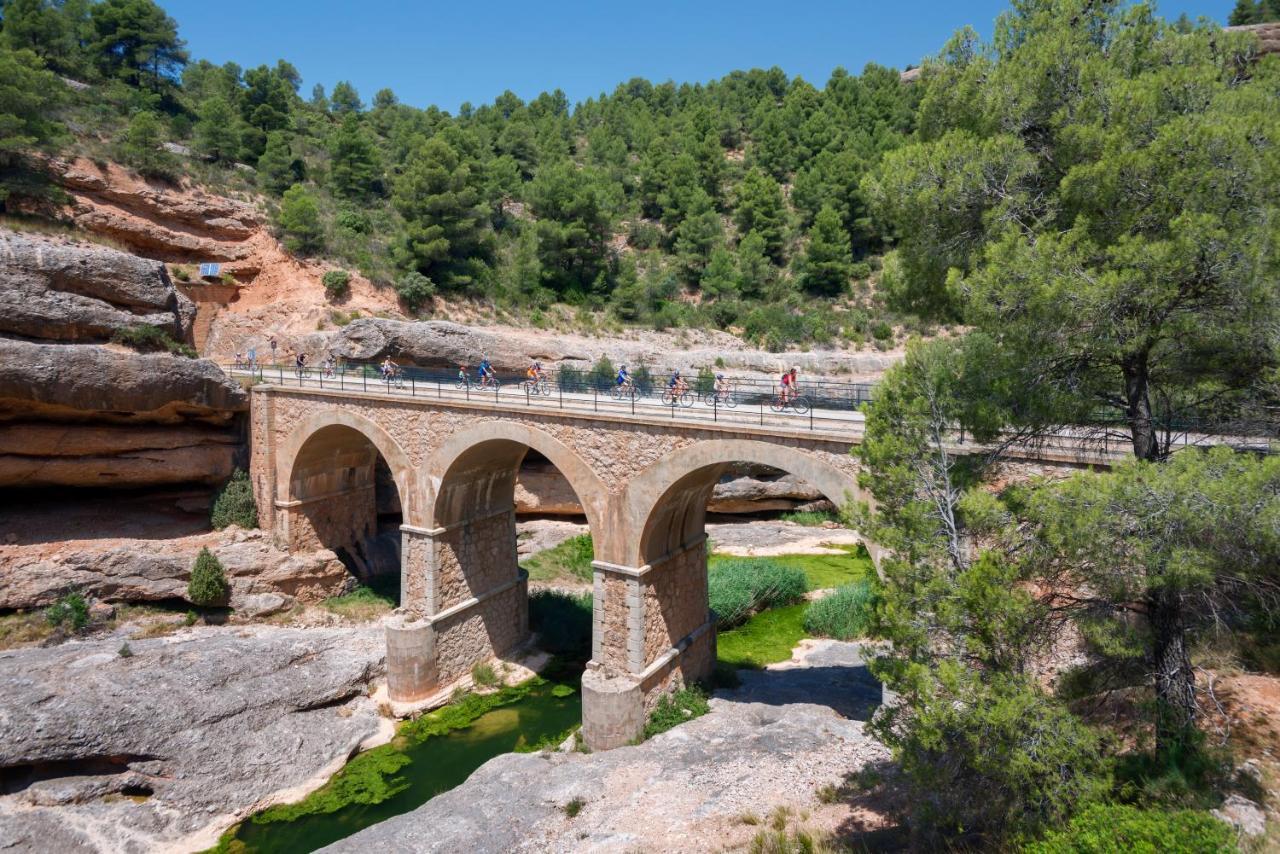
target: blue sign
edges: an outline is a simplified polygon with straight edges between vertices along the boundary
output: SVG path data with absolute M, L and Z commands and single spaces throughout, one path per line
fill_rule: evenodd
M 217 277 L 220 273 L 220 264 L 216 263 L 203 263 L 199 265 L 199 273 L 201 277 Z

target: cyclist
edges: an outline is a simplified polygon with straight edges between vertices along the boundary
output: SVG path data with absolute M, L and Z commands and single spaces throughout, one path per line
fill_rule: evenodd
M 385 381 L 389 382 L 394 379 L 397 372 L 398 367 L 391 357 L 387 356 L 381 366 L 380 371 Z
M 714 392 L 719 399 L 724 400 L 728 395 L 730 391 L 730 385 L 723 372 L 716 374 L 715 379 Z
M 527 378 L 532 383 L 537 384 L 545 379 L 545 375 L 542 367 L 539 361 L 533 361 L 526 372 Z
M 469 379 L 467 375 L 467 367 L 465 363 L 459 365 L 458 376 L 457 378 L 459 383 L 464 387 L 469 385 Z
M 322 361 L 322 374 L 326 377 L 333 377 L 335 374 L 336 360 L 333 354 L 327 354 Z
M 668 390 L 677 396 L 684 394 L 688 389 L 687 383 L 681 376 L 680 371 L 677 369 L 672 372 L 667 384 Z
M 486 355 L 480 363 L 478 371 L 479 380 L 482 387 L 496 381 L 496 378 L 491 364 Z
M 615 379 L 615 384 L 619 389 L 627 390 L 631 388 L 632 384 L 632 380 L 627 367 L 624 363 L 618 370 Z
M 304 375 L 306 367 L 306 363 L 307 357 L 305 353 L 299 352 L 296 357 L 295 368 L 297 376 L 301 379 Z
M 781 378 L 781 397 L 784 402 L 789 402 L 795 399 L 797 395 L 798 373 L 798 366 L 794 366 L 788 371 L 784 371 Z

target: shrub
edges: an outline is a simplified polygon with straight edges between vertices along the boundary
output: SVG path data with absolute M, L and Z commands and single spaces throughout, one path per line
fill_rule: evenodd
M 703 395 L 707 394 L 713 391 L 715 386 L 715 372 L 706 366 L 699 367 L 697 376 L 693 384 L 693 389 L 696 394 Z
M 242 469 L 236 469 L 229 480 L 220 490 L 212 503 L 210 519 L 211 525 L 215 530 L 221 530 L 233 524 L 246 529 L 256 528 L 258 524 L 257 510 L 251 482 L 247 472 Z
M 568 802 L 562 808 L 565 815 L 569 818 L 573 818 L 578 815 L 585 804 L 585 800 L 580 797 L 575 797 Z
M 891 748 L 906 787 L 902 804 L 909 814 L 903 817 L 921 847 L 928 848 L 963 834 L 982 834 L 987 848 L 998 849 L 1008 840 L 1030 836 L 1065 822 L 1080 805 L 1096 801 L 1111 787 L 1096 735 L 1062 704 L 1050 698 L 1026 679 L 992 672 L 978 672 L 961 663 L 945 661 L 930 669 L 922 664 L 912 666 L 903 682 L 911 702 L 878 709 L 870 730 Z
M 277 219 L 286 248 L 292 252 L 305 254 L 315 252 L 324 247 L 324 234 L 320 219 L 319 204 L 302 184 L 296 184 L 285 192 Z
M 78 632 L 84 629 L 89 621 L 88 603 L 79 591 L 72 591 L 62 596 L 46 609 L 45 614 L 46 621 L 53 627 L 67 629 L 73 632 Z
M 697 686 L 686 686 L 671 694 L 666 694 L 660 698 L 644 727 L 642 738 L 647 739 L 657 734 L 667 731 L 680 724 L 705 714 L 710 710 L 706 693 Z
M 403 275 L 397 283 L 395 287 L 397 293 L 411 312 L 415 313 L 434 296 L 436 289 L 434 283 L 427 277 L 416 271 L 412 271 Z
M 878 321 L 871 326 L 871 335 L 878 341 L 890 341 L 893 337 L 893 329 L 891 325 L 884 321 Z
M 349 291 L 350 273 L 345 270 L 329 270 L 324 273 L 322 279 L 326 295 L 330 299 L 339 299 L 347 295 Z
M 1040 842 L 1027 845 L 1023 850 L 1029 854 L 1108 854 L 1135 851 L 1158 851 L 1164 854 L 1202 854 L 1234 850 L 1234 833 L 1228 825 L 1203 811 L 1144 809 L 1122 804 L 1094 804 L 1080 811 L 1065 829 L 1051 833 Z
M 197 556 L 187 587 L 187 599 L 195 604 L 207 606 L 225 603 L 229 589 L 222 565 L 214 554 L 205 546 Z
M 608 389 L 612 386 L 616 376 L 616 369 L 609 357 L 602 354 L 592 367 L 588 378 L 592 387 L 603 390 Z
M 118 329 L 111 335 L 111 341 L 144 353 L 165 352 L 196 359 L 197 354 L 191 346 L 176 340 L 170 332 L 161 327 L 144 324 L 136 324 Z
M 716 565 L 709 575 L 709 599 L 711 608 L 716 612 L 718 627 L 725 628 L 738 624 L 756 611 L 798 601 L 803 598 L 807 588 L 806 578 L 802 570 L 771 562 L 736 560 L 727 560 Z
M 187 282 L 191 280 L 191 272 L 186 266 L 178 266 L 173 269 L 174 278 L 182 282 Z
M 879 599 L 879 592 L 869 581 L 860 581 L 837 589 L 831 594 L 810 604 L 806 611 L 804 622 L 805 631 L 813 635 L 847 641 L 866 636 L 873 623 L 875 609 Z
M 122 658 L 128 658 L 133 657 L 134 654 L 128 642 L 126 640 L 118 650 L 118 656 Z
M 593 596 L 589 593 L 574 595 L 557 591 L 543 590 L 531 594 L 529 602 L 530 629 L 538 634 L 540 647 L 549 653 L 584 660 L 590 655 L 591 648 L 593 613 Z

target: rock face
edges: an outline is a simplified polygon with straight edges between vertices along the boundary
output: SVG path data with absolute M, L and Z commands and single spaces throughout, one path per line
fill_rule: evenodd
M 66 341 L 104 341 L 119 329 L 141 324 L 162 328 L 179 341 L 187 339 L 195 312 L 194 305 L 173 287 L 163 264 L 104 247 L 35 237 L 0 229 L 0 332 L 30 338 Z
M 207 546 L 222 563 L 231 589 L 231 605 L 237 609 L 262 611 L 263 601 L 252 597 L 264 595 L 282 595 L 310 602 L 346 592 L 355 581 L 333 552 L 327 550 L 289 555 L 271 545 L 261 532 L 230 529 L 223 533 L 168 540 L 162 550 L 145 540 L 127 541 L 107 548 L 71 547 L 47 556 L 24 556 L 21 547 L 0 545 L 0 610 L 46 606 L 69 590 L 79 590 L 87 596 L 110 601 L 160 601 L 184 598 L 192 565 L 199 550 Z
M 190 850 L 211 846 L 218 832 L 283 789 L 317 782 L 384 726 L 365 689 L 382 672 L 383 640 L 377 629 L 338 630 L 255 627 L 251 629 L 200 628 L 159 639 L 130 641 L 131 657 L 120 657 L 121 638 L 0 652 L 0 776 L 6 784 L 0 799 L 0 848 L 7 850 L 76 852 L 146 852 L 168 847 Z
M 613 339 L 588 340 L 542 334 L 524 334 L 473 328 L 446 321 L 413 322 L 364 317 L 347 325 L 325 345 L 320 339 L 310 342 L 315 357 L 327 350 L 351 360 L 379 360 L 388 354 L 403 364 L 432 368 L 456 369 L 460 363 L 475 367 L 485 355 L 501 372 L 523 372 L 534 358 L 548 368 L 588 368 L 602 356 L 608 356 L 613 364 L 646 365 L 657 374 L 673 368 L 720 365 L 731 371 L 774 375 L 785 366 L 798 365 L 804 374 L 879 374 L 902 358 L 893 353 L 853 353 L 819 352 L 778 354 L 746 349 L 733 338 L 704 349 L 686 347 L 675 349 Z
M 210 362 L 169 355 L 143 355 L 103 344 L 118 330 L 142 324 L 160 328 L 177 340 L 190 340 L 194 305 L 175 289 L 162 264 L 103 247 L 0 230 L 0 486 L 56 487 L 60 486 L 129 487 L 221 482 L 229 476 L 243 441 L 237 422 L 248 409 L 248 394 Z
M 839 695 L 853 685 L 862 703 L 846 710 L 861 714 L 879 702 L 879 686 L 863 680 L 855 645 L 852 652 L 825 648 L 818 659 L 762 672 L 749 700 L 712 699 L 712 712 L 636 746 L 588 755 L 577 753 L 509 754 L 488 761 L 463 784 L 411 812 L 373 826 L 327 848 L 325 852 L 346 852 L 679 851 L 744 850 L 760 828 L 739 821 L 745 813 L 764 816 L 777 806 L 788 806 L 796 811 L 817 809 L 817 788 L 842 782 L 847 774 L 888 757 L 887 749 L 864 733 L 862 722 L 840 716 L 827 703 L 844 702 Z M 834 685 L 829 678 L 834 669 L 848 670 L 850 679 Z M 582 809 L 571 818 L 563 807 L 578 798 Z M 791 703 L 790 696 L 804 696 L 806 703 Z

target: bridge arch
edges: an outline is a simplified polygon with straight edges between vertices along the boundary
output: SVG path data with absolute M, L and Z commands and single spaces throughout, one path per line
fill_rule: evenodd
M 328 409 L 310 414 L 294 426 L 280 446 L 276 458 L 276 494 L 272 510 L 276 515 L 276 535 L 292 549 L 329 548 L 337 552 L 354 572 L 368 583 L 399 560 L 399 533 L 392 531 L 379 532 L 380 511 L 399 514 L 401 518 L 412 518 L 420 505 L 413 490 L 414 474 L 410 459 L 401 446 L 376 422 L 348 410 Z M 387 490 L 386 473 L 394 484 L 394 495 Z
M 708 504 L 712 491 L 730 464 L 742 462 L 766 465 L 802 479 L 838 507 L 850 500 L 864 500 L 865 496 L 857 481 L 857 464 L 852 458 L 826 459 L 835 456 L 757 440 L 728 439 L 701 441 L 670 452 L 647 469 L 628 486 L 624 515 L 626 533 L 617 562 L 643 565 L 701 538 Z

